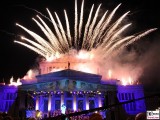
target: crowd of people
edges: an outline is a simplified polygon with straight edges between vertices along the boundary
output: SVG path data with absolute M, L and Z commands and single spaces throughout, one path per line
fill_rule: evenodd
M 104 120 L 106 120 L 102 118 L 101 114 L 97 113 L 93 113 L 89 115 L 81 115 L 69 117 L 68 118 L 67 114 L 72 113 L 74 112 L 72 110 L 68 110 L 67 109 L 66 114 L 61 114 L 61 112 L 62 111 L 59 110 L 55 111 L 51 114 L 52 116 L 45 118 L 40 118 L 40 119 L 35 117 L 31 117 L 26 120 Z M 137 114 L 137 115 L 133 117 L 134 116 L 130 117 L 129 117 L 125 120 L 146 120 L 146 114 L 144 113 L 141 113 Z M 1 113 L 3 112 L 0 112 L 0 120 L 23 120 L 21 119 L 15 118 L 14 118 L 10 116 L 6 113 L 5 112 Z M 25 120 L 27 119 L 23 119 L 24 120 Z
M 6 113 L 4 112 L 0 112 L 0 120 L 15 120 L 13 118 Z
M 84 114 L 70 117 L 69 118 L 68 115 L 69 114 L 77 112 L 81 112 L 81 110 L 75 111 L 74 111 L 70 109 L 65 110 L 65 113 L 61 113 L 63 112 L 59 109 L 60 110 L 55 110 L 48 113 L 43 113 L 42 115 L 42 112 L 40 117 L 39 115 L 39 118 L 57 118 L 57 119 L 64 116 L 68 117 L 68 118 L 70 120 L 88 120 L 89 119 L 89 115 Z M 38 118 L 38 116 L 36 114 L 37 118 Z M 38 113 L 39 112 L 35 113 L 38 114 Z
M 89 119 L 89 115 L 82 115 L 84 114 L 81 115 L 70 117 L 71 120 L 76 120 L 74 119 L 79 120 Z M 61 110 L 56 110 L 52 112 L 51 112 L 49 117 L 54 117 L 62 115 L 61 114 Z M 68 114 L 77 112 L 81 112 L 81 110 L 80 109 L 76 111 L 70 110 L 72 109 L 67 109 L 65 112 L 66 117 Z

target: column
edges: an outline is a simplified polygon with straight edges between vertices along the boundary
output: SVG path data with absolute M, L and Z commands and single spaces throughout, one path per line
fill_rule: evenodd
M 36 105 L 35 109 L 38 110 L 39 110 L 39 96 L 37 94 L 36 99 Z
M 73 110 L 76 111 L 77 109 L 77 98 L 75 93 L 73 96 Z
M 101 95 L 98 95 L 98 107 L 102 107 L 102 104 Z
M 89 110 L 89 98 L 88 100 L 89 97 L 87 93 L 85 96 L 85 104 L 86 102 L 85 106 L 85 110 Z
M 44 111 L 44 98 L 41 94 L 39 97 L 39 109 L 40 111 Z
M 48 100 L 48 112 L 52 111 L 51 110 L 52 101 L 52 97 L 51 93 L 49 93 Z
M 55 110 L 55 94 L 52 94 L 52 101 L 51 110 Z
M 61 105 L 60 108 L 64 103 L 64 93 L 61 93 Z

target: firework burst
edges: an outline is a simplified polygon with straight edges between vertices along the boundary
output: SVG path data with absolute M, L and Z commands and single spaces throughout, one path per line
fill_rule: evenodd
M 141 33 L 128 36 L 122 37 L 122 33 L 128 29 L 131 25 L 131 23 L 121 25 L 122 22 L 129 13 L 131 11 L 129 11 L 125 13 L 119 18 L 118 18 L 116 22 L 112 22 L 112 20 L 116 12 L 121 5 L 121 3 L 110 12 L 108 11 L 104 12 L 104 13 L 100 19 L 98 19 L 99 12 L 101 7 L 101 3 L 95 11 L 95 13 L 93 16 L 94 7 L 94 3 L 92 6 L 89 13 L 87 21 L 85 22 L 83 18 L 84 16 L 84 0 L 82 2 L 81 6 L 80 15 L 78 14 L 77 5 L 77 0 L 75 0 L 75 15 L 74 34 L 75 35 L 71 36 L 70 24 L 68 18 L 67 12 L 64 9 L 64 13 L 66 24 L 66 28 L 65 30 L 60 19 L 57 13 L 55 11 L 54 13 L 54 17 L 49 10 L 48 8 L 47 10 L 49 17 L 50 18 L 46 18 L 52 23 L 54 28 L 54 33 L 53 31 L 41 17 L 37 15 L 37 17 L 32 19 L 34 20 L 34 21 L 39 27 L 47 38 L 47 40 L 43 38 L 39 35 L 23 26 L 17 23 L 16 25 L 24 30 L 34 38 L 34 40 L 29 39 L 25 37 L 20 37 L 25 41 L 19 41 L 15 40 L 15 42 L 24 46 L 32 50 L 41 55 L 47 59 L 48 59 L 52 56 L 56 55 L 57 53 L 62 54 L 68 53 L 71 48 L 77 49 L 76 50 L 78 51 L 82 49 L 83 50 L 90 51 L 94 49 L 97 50 L 101 50 L 101 53 L 103 53 L 103 57 L 106 57 L 112 53 L 114 51 L 123 48 L 144 36 L 155 30 L 156 30 L 156 28 L 147 30 Z

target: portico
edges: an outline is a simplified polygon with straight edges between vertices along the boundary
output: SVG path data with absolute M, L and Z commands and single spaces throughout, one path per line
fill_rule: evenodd
M 66 105 L 67 109 L 71 109 L 75 111 L 79 110 L 87 110 L 93 108 L 100 107 L 103 105 L 104 101 L 104 96 L 109 92 L 116 92 L 116 87 L 115 85 L 101 84 L 101 76 L 99 75 L 86 73 L 69 69 L 66 69 L 66 70 L 40 75 L 37 76 L 37 82 L 32 84 L 26 84 L 19 87 L 20 90 L 27 91 L 31 91 L 34 97 L 35 101 L 35 110 L 39 110 L 43 112 L 47 112 L 51 111 L 58 110 L 62 104 Z

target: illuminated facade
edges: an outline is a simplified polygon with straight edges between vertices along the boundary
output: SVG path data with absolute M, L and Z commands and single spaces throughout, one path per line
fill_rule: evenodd
M 116 88 L 118 88 L 118 92 L 117 96 L 120 102 L 123 102 L 136 99 L 144 97 L 144 95 L 143 86 L 141 85 L 128 85 L 126 86 L 120 85 Z M 141 112 L 145 112 L 146 110 L 145 100 L 143 99 L 138 101 L 137 101 L 126 104 L 123 105 L 123 108 L 124 106 L 126 112 L 131 115 L 134 115 Z
M 32 116 L 34 111 L 37 110 L 43 112 L 43 115 L 48 115 L 48 113 L 61 109 L 61 107 L 64 103 L 66 106 L 66 108 L 74 111 L 81 110 L 89 110 L 89 109 L 101 107 L 105 105 L 110 105 L 115 104 L 118 102 L 122 102 L 139 98 L 144 97 L 143 86 L 139 85 L 127 85 L 125 86 L 120 84 L 119 80 L 114 79 L 110 79 L 104 80 L 101 74 L 101 70 L 96 66 L 92 69 L 86 67 L 82 68 L 81 65 L 86 64 L 90 62 L 85 59 L 78 59 L 75 57 L 67 57 L 63 57 L 63 59 L 57 59 L 51 62 L 42 61 L 40 62 L 39 71 L 33 75 L 33 71 L 26 76 L 22 80 L 21 78 L 22 86 L 21 84 L 17 87 L 12 86 L 17 84 L 21 82 L 19 81 L 11 86 L 1 85 L 0 89 L 1 91 L 0 98 L 0 102 L 2 101 L 3 105 L 0 106 L 0 111 L 7 112 L 15 100 L 16 96 L 18 96 L 18 100 L 16 108 L 18 111 L 23 111 L 25 110 L 24 114 L 28 117 Z M 140 112 L 145 112 L 146 110 L 145 104 L 145 100 L 137 101 L 123 105 L 123 110 L 124 108 L 126 114 L 130 115 L 134 115 Z M 87 72 L 87 70 L 92 71 L 92 70 L 95 72 Z M 119 115 L 116 111 L 115 116 Z M 13 83 L 13 78 L 10 82 Z M 111 74 L 108 76 L 111 77 Z M 118 112 L 121 114 L 121 111 Z
M 17 87 L 13 86 L 3 85 L 5 84 L 2 85 L 1 83 L 0 88 L 0 111 L 3 112 L 8 112 L 8 111 L 15 101 L 15 100 L 17 96 L 17 89 L 18 91 Z
M 99 75 L 87 73 L 82 72 L 69 69 L 59 71 L 46 74 L 40 75 L 37 76 L 37 82 L 32 84 L 25 84 L 19 87 L 20 90 L 28 91 L 26 90 L 32 91 L 36 99 L 35 102 L 35 109 L 38 110 L 45 112 L 51 111 L 58 110 L 62 104 L 65 104 L 67 108 L 76 111 L 79 109 L 83 110 L 87 110 L 92 108 L 101 107 L 104 103 L 104 97 L 109 93 L 113 93 L 115 96 L 116 94 L 117 89 L 115 85 L 103 84 L 101 84 L 101 76 Z
M 75 111 L 79 109 L 84 110 L 88 110 L 88 109 L 100 107 L 104 105 L 105 96 L 107 96 L 108 102 L 107 104 L 113 104 L 116 93 L 120 102 L 122 102 L 133 99 L 140 98 L 144 96 L 143 91 L 143 87 L 139 85 L 131 86 L 124 86 L 107 84 L 101 83 L 101 76 L 99 75 L 91 74 L 73 70 L 67 69 L 65 70 L 59 71 L 37 76 L 37 82 L 30 84 L 24 84 L 20 86 L 19 85 L 19 90 L 22 91 L 28 91 L 33 97 L 34 98 L 30 101 L 27 97 L 21 101 L 23 105 L 21 105 L 22 108 L 27 109 L 34 110 L 32 109 L 43 111 L 41 112 L 47 113 L 50 111 L 58 110 L 62 104 L 66 105 L 67 109 L 71 109 Z M 16 97 L 17 88 L 12 86 L 1 86 L 1 101 L 5 104 L 1 105 L 1 111 L 7 111 L 11 105 L 14 101 Z M 132 103 L 125 104 L 124 107 L 127 113 L 131 115 L 137 114 L 137 113 L 146 111 L 145 110 L 145 102 L 144 100 L 140 100 Z M 27 100 L 27 106 L 24 104 Z

